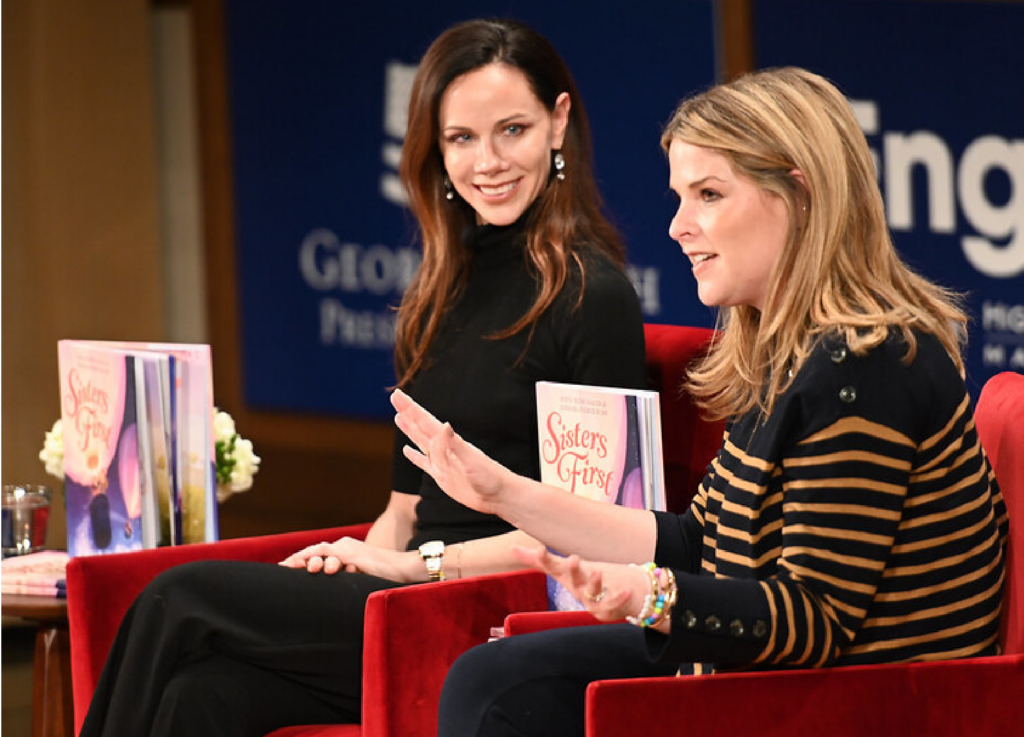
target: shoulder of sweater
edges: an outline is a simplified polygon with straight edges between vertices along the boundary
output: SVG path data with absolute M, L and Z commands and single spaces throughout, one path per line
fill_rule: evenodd
M 826 337 L 815 346 L 789 391 L 779 400 L 778 410 L 796 409 L 805 422 L 817 417 L 810 424 L 826 424 L 845 416 L 857 416 L 895 428 L 913 438 L 918 437 L 933 425 L 936 417 L 947 417 L 962 401 L 967 392 L 952 360 L 934 335 L 916 332 L 917 350 L 912 360 L 907 360 L 907 344 L 897 331 L 883 342 L 860 355 L 855 355 L 841 338 Z
M 584 271 L 582 275 L 574 258 L 571 262 L 568 280 L 557 300 L 561 307 L 573 313 L 590 313 L 598 320 L 609 314 L 620 313 L 625 317 L 636 313 L 636 319 L 641 321 L 639 299 L 635 287 L 622 269 L 603 253 L 593 248 L 579 249 Z
M 847 346 L 846 341 L 837 336 L 826 336 L 815 345 L 800 373 L 806 379 L 811 379 L 839 375 L 846 377 L 885 378 L 891 381 L 920 381 L 957 373 L 954 363 L 936 336 L 930 333 L 915 331 L 916 350 L 912 358 L 908 358 L 908 345 L 899 331 L 894 331 L 881 343 L 858 355 Z
M 597 248 L 589 245 L 584 245 L 576 250 L 585 271 L 585 282 L 587 289 L 593 285 L 600 288 L 619 289 L 627 285 L 632 290 L 632 284 L 623 268 L 613 262 L 609 256 Z M 580 279 L 580 268 L 575 259 L 570 259 L 570 277 L 573 282 L 578 284 Z

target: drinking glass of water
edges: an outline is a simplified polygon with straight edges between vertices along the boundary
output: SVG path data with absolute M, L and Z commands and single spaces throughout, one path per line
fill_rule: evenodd
M 47 524 L 50 509 L 51 493 L 47 487 L 39 485 L 4 485 L 2 500 L 2 557 L 31 553 L 42 549 L 45 544 Z

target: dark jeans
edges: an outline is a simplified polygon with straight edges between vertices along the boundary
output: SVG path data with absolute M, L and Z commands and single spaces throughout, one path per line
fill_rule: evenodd
M 599 679 L 674 675 L 679 664 L 651 663 L 646 654 L 643 631 L 627 623 L 560 629 L 509 637 L 474 648 L 460 657 L 449 671 L 441 696 L 438 737 L 567 737 L 584 735 L 584 698 L 587 684 Z
M 394 582 L 359 574 L 341 573 L 329 576 L 257 562 L 201 561 L 172 568 L 155 578 L 137 598 L 123 620 L 95 692 L 80 737 L 179 737 L 186 735 L 260 737 L 279 727 L 298 724 L 358 722 L 360 709 L 364 604 L 371 591 L 395 586 Z

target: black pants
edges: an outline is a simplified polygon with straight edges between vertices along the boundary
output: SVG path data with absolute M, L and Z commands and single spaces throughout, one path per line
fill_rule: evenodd
M 360 712 L 363 622 L 366 597 L 375 590 L 397 586 L 394 582 L 360 574 L 315 574 L 270 564 L 224 561 L 202 561 L 174 567 L 157 576 L 136 599 L 123 620 L 95 692 L 80 737 L 180 737 L 184 735 L 260 737 L 279 727 L 300 724 L 358 722 Z
M 440 706 L 438 737 L 568 737 L 584 735 L 584 698 L 587 684 L 599 679 L 674 675 L 679 664 L 653 663 L 647 658 L 642 630 L 627 623 L 562 629 L 509 637 L 471 649 L 457 660 L 450 670 L 443 687 Z

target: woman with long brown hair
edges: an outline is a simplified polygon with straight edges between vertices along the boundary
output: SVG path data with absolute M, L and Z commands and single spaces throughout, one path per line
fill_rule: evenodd
M 513 21 L 470 21 L 447 30 L 427 50 L 414 83 L 400 171 L 419 225 L 424 259 L 400 306 L 395 356 L 399 385 L 435 412 L 457 419 L 466 436 L 508 467 L 533 478 L 539 475 L 534 386 L 538 380 L 642 387 L 644 380 L 643 328 L 637 295 L 622 270 L 623 248 L 603 214 L 591 168 L 589 131 L 582 104 L 567 68 L 549 43 L 533 30 Z M 454 502 L 400 452 L 408 440 L 398 434 L 390 501 L 364 541 L 345 538 L 300 550 L 278 565 L 215 561 L 183 565 L 162 574 L 137 598 L 122 624 L 83 727 L 82 735 L 262 735 L 285 725 L 359 721 L 363 612 L 367 595 L 385 587 L 520 568 L 511 545 L 539 545 L 506 522 Z

